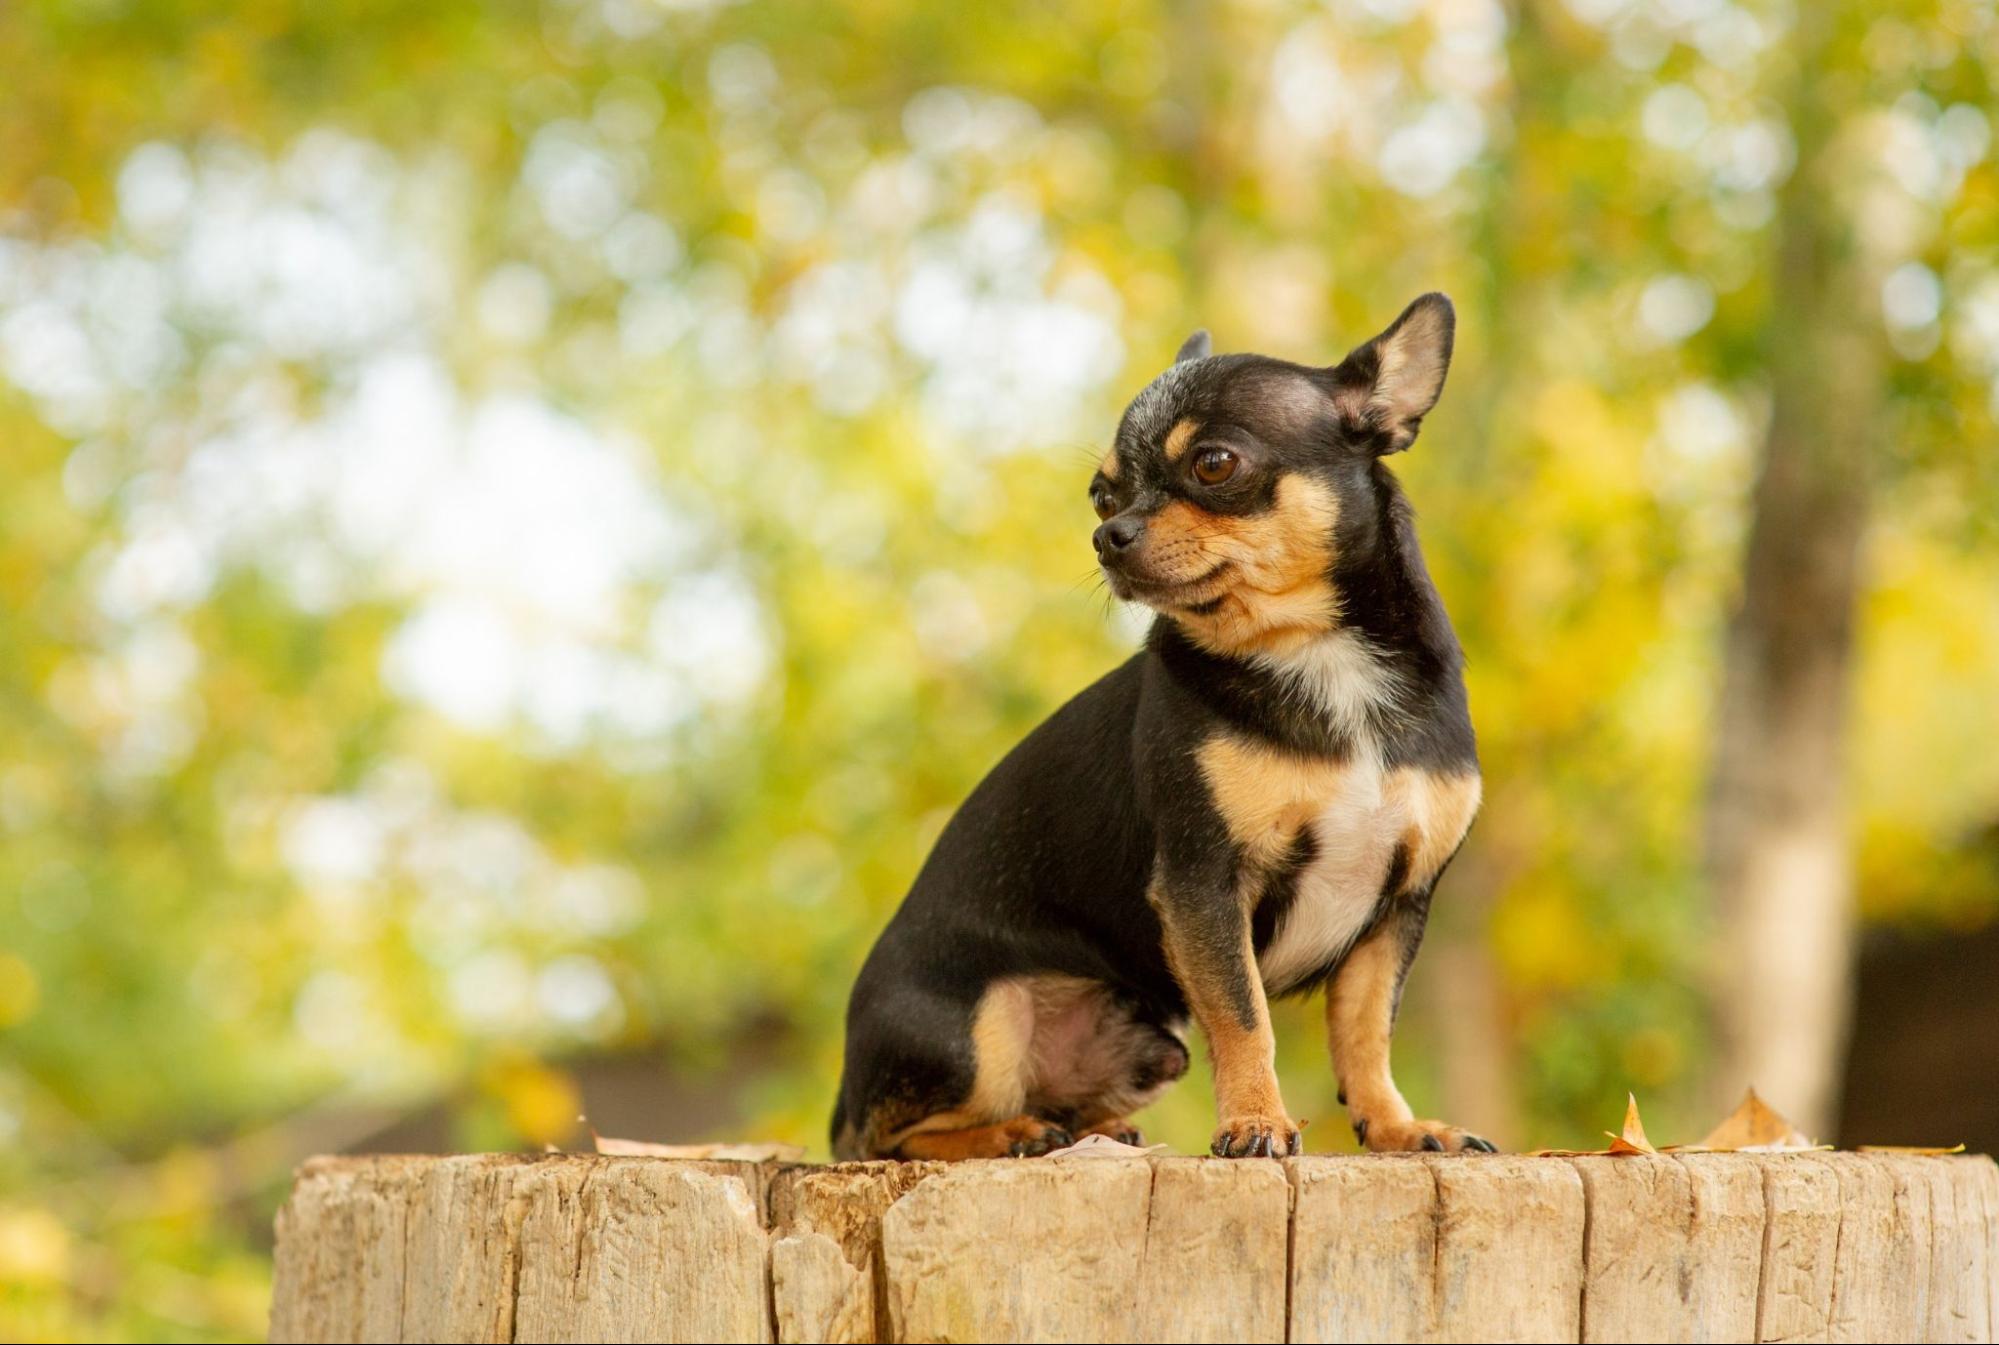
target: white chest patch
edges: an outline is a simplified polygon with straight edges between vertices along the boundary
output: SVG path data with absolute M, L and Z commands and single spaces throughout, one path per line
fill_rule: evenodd
M 1279 677 L 1280 682 L 1307 707 L 1326 718 L 1338 730 L 1372 747 L 1383 721 L 1395 718 L 1403 689 L 1379 650 L 1362 636 L 1350 630 L 1336 630 L 1285 656 L 1260 656 L 1256 661 Z
M 1346 951 L 1366 927 L 1377 906 L 1398 844 L 1403 840 L 1412 821 L 1401 793 L 1384 789 L 1386 774 L 1375 759 L 1357 760 L 1343 778 L 1341 790 L 1308 825 L 1316 846 L 1312 860 L 1296 877 L 1295 893 L 1274 937 L 1258 958 L 1265 987 L 1273 993 L 1291 987 Z
M 1383 766 L 1383 738 L 1398 727 L 1403 690 L 1389 661 L 1359 634 L 1341 630 L 1285 655 L 1261 660 L 1276 677 L 1277 694 L 1290 697 L 1337 732 L 1342 750 L 1336 755 L 1303 754 L 1221 734 L 1198 750 L 1208 790 L 1243 857 L 1265 873 L 1280 871 L 1300 836 L 1311 838 L 1311 859 L 1291 877 L 1293 886 L 1274 933 L 1257 958 L 1263 981 L 1272 992 L 1291 989 L 1341 956 L 1370 925 L 1400 847 L 1409 846 L 1411 867 L 1433 876 L 1462 835 L 1478 799 L 1476 774 L 1441 785 L 1420 769 Z M 1427 848 L 1433 835 L 1441 852 L 1432 856 Z
M 1317 845 L 1312 863 L 1298 875 L 1295 896 L 1274 939 L 1258 960 L 1266 986 L 1274 991 L 1294 984 L 1344 952 L 1365 929 L 1377 906 L 1396 848 L 1410 825 L 1404 792 L 1387 788 L 1387 775 L 1380 763 L 1379 732 L 1396 715 L 1401 689 L 1380 652 L 1355 631 L 1339 630 L 1286 657 L 1263 660 L 1291 690 L 1354 742 L 1356 749 L 1337 793 L 1308 825 Z

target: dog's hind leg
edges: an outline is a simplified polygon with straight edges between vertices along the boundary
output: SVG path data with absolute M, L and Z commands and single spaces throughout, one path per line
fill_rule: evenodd
M 897 1155 L 904 1158 L 951 1160 L 983 1158 L 1038 1156 L 1073 1143 L 1070 1133 L 1054 1123 L 1023 1114 L 1002 1122 L 952 1129 L 924 1130 L 906 1135 L 897 1146 Z
M 1129 1117 L 1149 1104 L 1187 1069 L 1189 1057 L 1176 1020 L 1169 1024 L 1097 982 L 1079 978 L 1046 975 L 1033 981 L 1037 1013 L 1033 1053 L 1033 1082 L 1028 1099 L 1028 1112 L 1058 1119 L 1077 1136 L 1100 1134 L 1129 1143 L 1139 1141 L 1139 1132 Z
M 1071 976 L 1037 973 L 994 980 L 984 988 L 951 1052 L 960 1064 L 949 1073 L 917 1067 L 937 1052 L 940 1035 L 911 1032 L 904 1016 L 893 1067 L 877 1075 L 884 1102 L 870 1107 L 853 1152 L 885 1157 L 951 1158 L 1037 1155 L 1068 1144 L 1073 1134 L 1102 1133 L 1122 1138 L 1137 1134 L 1126 1117 L 1149 1102 L 1187 1068 L 1187 1051 L 1174 1029 L 1142 1016 L 1101 983 Z M 938 1080 L 913 1096 L 906 1084 L 919 1076 Z
M 890 1058 L 882 1060 L 874 1081 L 880 1100 L 867 1107 L 859 1125 L 858 1156 L 949 1159 L 1037 1154 L 1068 1144 L 1068 1132 L 1055 1118 L 1029 1115 L 1028 1099 L 1036 1018 L 1036 999 L 1026 980 L 1011 978 L 988 983 L 970 1011 L 968 1024 L 947 1035 L 935 1033 L 936 1023 L 898 1022 Z M 911 1094 L 910 1082 L 921 1077 L 936 1082 Z M 880 1043 L 892 1034 L 883 1032 L 875 1038 Z

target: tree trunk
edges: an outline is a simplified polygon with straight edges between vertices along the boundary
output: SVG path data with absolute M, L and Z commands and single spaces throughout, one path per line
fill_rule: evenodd
M 1855 922 L 1843 752 L 1861 545 L 1869 503 L 1869 444 L 1879 425 L 1883 360 L 1873 304 L 1866 301 L 1861 262 L 1835 206 L 1835 128 L 1817 93 L 1844 4 L 1800 6 L 1795 37 L 1797 87 L 1791 106 L 1799 163 L 1780 194 L 1770 325 L 1771 419 L 1753 499 L 1740 602 L 1729 631 L 1708 814 L 1708 872 L 1719 937 L 1716 1006 L 1720 1041 L 1715 1100 L 1730 1100 L 1751 1083 L 1809 1132 L 1823 1134 L 1836 1112 L 1838 1065 L 1847 1027 Z

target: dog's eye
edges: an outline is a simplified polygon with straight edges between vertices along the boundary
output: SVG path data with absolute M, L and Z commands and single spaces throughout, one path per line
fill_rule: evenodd
M 1115 511 L 1115 502 L 1110 491 L 1105 487 L 1098 485 L 1091 490 L 1091 502 L 1099 519 L 1108 519 Z
M 1239 459 L 1235 453 L 1225 448 L 1210 448 L 1201 452 L 1194 461 L 1193 472 L 1198 481 L 1206 485 L 1218 485 L 1228 480 L 1237 470 Z

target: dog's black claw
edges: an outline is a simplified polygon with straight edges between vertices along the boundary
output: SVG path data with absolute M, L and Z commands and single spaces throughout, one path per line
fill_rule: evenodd
M 1295 1130 L 1288 1133 L 1287 1146 L 1284 1154 L 1279 1156 L 1295 1156 L 1302 1152 L 1301 1133 Z
M 1465 1148 L 1484 1153 L 1498 1153 L 1497 1147 L 1489 1141 L 1482 1137 L 1473 1135 L 1466 1138 Z
M 1252 1156 L 1271 1157 L 1272 1137 L 1267 1133 L 1259 1132 L 1253 1139 L 1248 1152 Z
M 1425 1134 L 1421 1142 L 1421 1148 L 1427 1151 L 1438 1152 L 1443 1152 L 1446 1146 L 1433 1134 Z
M 1121 1132 L 1115 1137 L 1119 1142 L 1136 1147 L 1142 1147 L 1144 1143 L 1142 1132 L 1136 1129 L 1128 1129 Z
M 1032 1157 L 1045 1155 L 1053 1150 L 1066 1147 L 1073 1143 L 1069 1132 L 1059 1127 L 1049 1126 L 1036 1135 L 1015 1141 L 1009 1148 L 1010 1155 L 1017 1157 Z
M 1353 1128 L 1357 1143 L 1364 1147 L 1366 1143 L 1369 1127 L 1369 1122 L 1367 1118 L 1361 1118 L 1354 1121 Z

